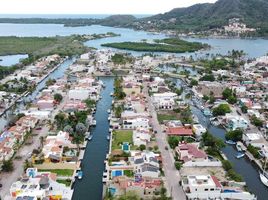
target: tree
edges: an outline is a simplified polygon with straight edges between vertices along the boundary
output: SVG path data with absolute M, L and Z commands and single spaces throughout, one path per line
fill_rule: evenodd
M 241 110 L 243 113 L 247 113 L 248 109 L 247 106 L 243 105 L 241 108 Z
M 32 162 L 29 162 L 27 158 L 24 162 L 23 168 L 24 166 L 24 171 L 26 171 L 26 169 L 30 168 L 34 167 L 33 166 Z
M 227 171 L 228 171 L 233 168 L 233 167 L 230 161 L 226 160 L 223 160 L 222 162 L 222 166 L 226 172 Z
M 225 115 L 226 113 L 230 113 L 231 111 L 231 110 L 228 104 L 220 104 L 219 106 L 213 109 L 213 111 L 212 111 L 214 116 Z
M 226 133 L 225 137 L 227 140 L 231 140 L 237 142 L 237 141 L 241 141 L 242 140 L 243 132 L 241 129 L 235 129 L 237 130 L 230 131 Z
M 228 88 L 224 89 L 224 91 L 222 93 L 223 98 L 226 99 L 227 99 L 231 96 L 233 96 L 233 94 L 232 89 Z
M 121 117 L 121 113 L 122 113 L 124 109 L 123 105 L 118 105 L 120 106 L 117 106 L 114 108 L 115 112 L 115 116 L 116 118 L 120 118 Z
M 86 126 L 82 123 L 78 123 L 75 128 L 76 133 L 80 135 L 84 135 L 85 134 L 87 130 Z
M 182 165 L 182 163 L 178 161 L 174 161 L 176 162 L 174 164 L 176 169 L 179 170 L 181 169 Z
M 73 126 L 67 125 L 66 125 L 63 130 L 63 131 L 68 133 L 72 135 L 73 135 L 74 131 L 72 127 Z
M 14 168 L 12 160 L 11 159 L 9 160 L 4 160 L 2 164 L 2 171 L 6 172 L 10 172 L 13 171 Z
M 168 136 L 168 142 L 171 148 L 174 149 L 175 149 L 176 146 L 178 146 L 179 141 L 178 137 L 174 136 L 170 136 L 169 138 Z
M 55 116 L 55 118 L 56 124 L 58 129 L 62 129 L 64 125 L 65 121 L 65 114 L 61 112 L 59 113 Z
M 44 141 L 44 137 L 42 136 L 39 137 L 40 145 L 40 149 L 44 148 L 43 147 Z
M 212 82 L 215 81 L 215 76 L 214 78 L 213 74 L 206 74 L 199 79 L 201 81 L 208 81 Z
M 46 82 L 46 86 L 48 86 L 52 85 L 57 81 L 54 79 L 48 79 Z
M 198 81 L 195 79 L 191 79 L 190 86 L 197 86 L 198 85 Z
M 254 115 L 253 117 L 252 115 L 251 121 L 254 125 L 258 127 L 262 127 L 263 125 L 263 121 L 256 117 L 256 115 Z
M 54 95 L 54 100 L 58 103 L 60 103 L 62 101 L 63 97 L 61 94 L 57 93 L 55 94 Z
M 142 152 L 143 151 L 146 149 L 146 146 L 142 144 L 139 146 L 139 148 Z
M 84 100 L 84 101 L 86 104 L 88 109 L 93 109 L 95 107 L 96 103 L 97 102 L 93 100 L 88 98 L 89 99 Z
M 227 100 L 227 102 L 231 104 L 235 104 L 237 102 L 237 98 L 236 97 L 232 95 L 233 96 L 229 96 Z

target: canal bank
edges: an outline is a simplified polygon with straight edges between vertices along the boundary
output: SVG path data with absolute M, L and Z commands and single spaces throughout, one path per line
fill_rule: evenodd
M 236 151 L 234 144 L 233 146 L 229 145 L 226 145 L 226 147 L 222 149 L 222 151 L 233 165 L 235 171 L 243 177 L 243 179 L 246 183 L 249 191 L 253 193 L 257 196 L 258 200 L 267 200 L 268 198 L 268 188 L 265 187 L 261 182 L 259 178 L 258 167 L 252 162 L 251 162 L 245 157 L 238 159 L 234 156 L 237 154 L 237 149 Z M 201 110 L 195 107 L 192 107 L 192 112 L 198 117 L 199 121 L 199 123 L 206 127 L 209 132 L 216 137 L 225 140 L 225 135 L 226 131 L 224 129 L 211 125 L 209 119 L 204 116 Z
M 264 186 L 260 180 L 258 171 L 258 167 L 255 163 L 251 162 L 248 158 L 244 157 L 240 159 L 238 159 L 235 157 L 238 153 L 234 145 L 226 145 L 226 147 L 222 149 L 222 151 L 227 158 L 232 164 L 235 171 L 243 177 L 243 181 L 245 181 L 247 186 L 248 190 L 249 191 L 253 193 L 257 196 L 258 200 L 267 200 L 268 198 L 268 188 Z M 214 126 L 210 124 L 209 118 L 205 117 L 200 109 L 196 107 L 192 106 L 191 107 L 192 113 L 198 117 L 199 123 L 203 126 L 213 135 L 218 138 L 220 138 L 225 141 L 225 135 L 226 131 L 225 129 Z M 185 99 L 185 95 L 187 91 L 191 91 L 191 87 L 190 89 L 183 80 L 174 78 L 170 78 L 169 80 L 175 83 L 177 87 L 183 87 L 184 91 L 182 95 L 183 95 Z M 189 100 L 190 105 L 191 104 L 191 100 Z
M 101 94 L 102 98 L 97 103 L 95 118 L 97 123 L 96 127 L 93 127 L 90 131 L 93 136 L 92 140 L 88 142 L 85 152 L 81 167 L 83 171 L 83 176 L 82 180 L 76 180 L 74 185 L 74 189 L 73 200 L 90 200 L 88 199 L 97 200 L 102 200 L 102 195 L 103 189 L 102 177 L 104 169 L 104 162 L 109 146 L 109 142 L 106 137 L 109 132 L 109 125 L 107 109 L 111 109 L 112 103 L 112 98 L 109 94 L 113 92 L 113 85 L 114 77 L 100 77 L 99 79 L 103 82 L 106 87 L 103 90 Z
M 25 108 L 25 104 L 22 102 L 29 102 L 34 101 L 39 92 L 45 87 L 46 87 L 46 81 L 49 79 L 58 79 L 63 77 L 66 70 L 70 65 L 74 63 L 75 59 L 67 59 L 62 63 L 45 78 L 40 82 L 37 85 L 34 91 L 30 94 L 21 98 L 24 100 L 20 103 L 16 103 L 16 105 L 17 109 L 22 110 Z M 13 105 L 10 109 L 5 112 L 5 114 L 0 117 L 0 130 L 4 130 L 6 126 L 7 126 L 14 116 L 15 109 L 13 109 L 14 107 Z

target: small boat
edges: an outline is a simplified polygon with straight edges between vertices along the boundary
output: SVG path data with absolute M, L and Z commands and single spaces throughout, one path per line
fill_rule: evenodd
M 115 94 L 112 92 L 111 91 L 110 96 L 113 96 Z
M 239 159 L 245 156 L 245 153 L 238 153 L 236 156 L 237 159 Z
M 268 187 L 268 173 L 265 171 L 267 160 L 266 158 L 264 165 L 264 167 L 262 171 L 259 171 L 259 176 L 262 183 L 267 187 Z
M 111 117 L 108 117 L 108 121 L 112 120 L 111 119 Z
M 86 137 L 86 140 L 91 141 L 93 137 L 93 135 L 90 135 Z
M 110 140 L 110 136 L 108 134 L 107 136 L 107 140 Z
M 92 125 L 95 126 L 96 126 L 96 122 L 97 124 L 96 120 L 92 120 Z
M 268 175 L 264 173 L 259 172 L 260 179 L 263 184 L 268 187 Z
M 78 171 L 77 174 L 78 179 L 81 180 L 83 176 L 83 172 L 82 171 Z
M 244 148 L 242 143 L 241 142 L 237 142 L 236 145 L 236 147 L 237 151 L 241 152 L 245 150 L 242 148 Z
M 231 145 L 236 145 L 236 142 L 235 142 L 231 140 L 226 140 L 225 143 Z
M 110 108 L 109 110 L 108 108 L 107 113 L 110 114 L 111 112 Z

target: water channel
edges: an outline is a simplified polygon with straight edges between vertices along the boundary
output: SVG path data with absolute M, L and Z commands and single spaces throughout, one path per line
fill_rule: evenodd
M 112 98 L 110 94 L 113 90 L 113 77 L 101 77 L 100 79 L 106 86 L 101 94 L 102 98 L 97 104 L 97 107 L 95 117 L 97 123 L 96 127 L 92 128 L 90 131 L 93 136 L 92 140 L 88 142 L 85 153 L 84 158 L 82 162 L 83 178 L 82 180 L 76 180 L 74 188 L 73 200 L 102 200 L 102 195 L 103 189 L 102 177 L 104 169 L 104 162 L 108 149 L 109 143 L 106 137 L 109 132 L 109 126 L 108 115 L 107 110 L 111 108 L 112 102 Z

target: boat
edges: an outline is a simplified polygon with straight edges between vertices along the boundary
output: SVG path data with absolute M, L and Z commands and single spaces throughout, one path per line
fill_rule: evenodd
M 236 142 L 235 142 L 231 140 L 226 140 L 225 143 L 231 145 L 236 145 Z
M 86 140 L 91 141 L 93 137 L 93 135 L 90 135 L 86 137 Z
M 244 143 L 238 142 L 237 141 L 236 146 L 237 151 L 241 152 L 245 150 L 246 150 L 243 144 Z
M 111 91 L 110 96 L 113 96 L 115 94 L 112 92 Z
M 110 114 L 111 112 L 110 108 L 109 110 L 108 108 L 107 113 Z
M 83 176 L 83 172 L 82 171 L 78 171 L 77 174 L 78 179 L 81 180 Z
M 245 153 L 238 153 L 236 156 L 237 159 L 239 159 L 245 156 Z
M 262 183 L 267 187 L 268 187 L 268 173 L 265 171 L 266 167 L 267 160 L 266 158 L 264 166 L 262 171 L 259 171 L 259 176 Z
M 110 136 L 108 134 L 107 136 L 107 140 L 110 140 Z
M 96 126 L 96 122 L 97 124 L 96 120 L 92 120 L 92 125 L 95 126 Z

